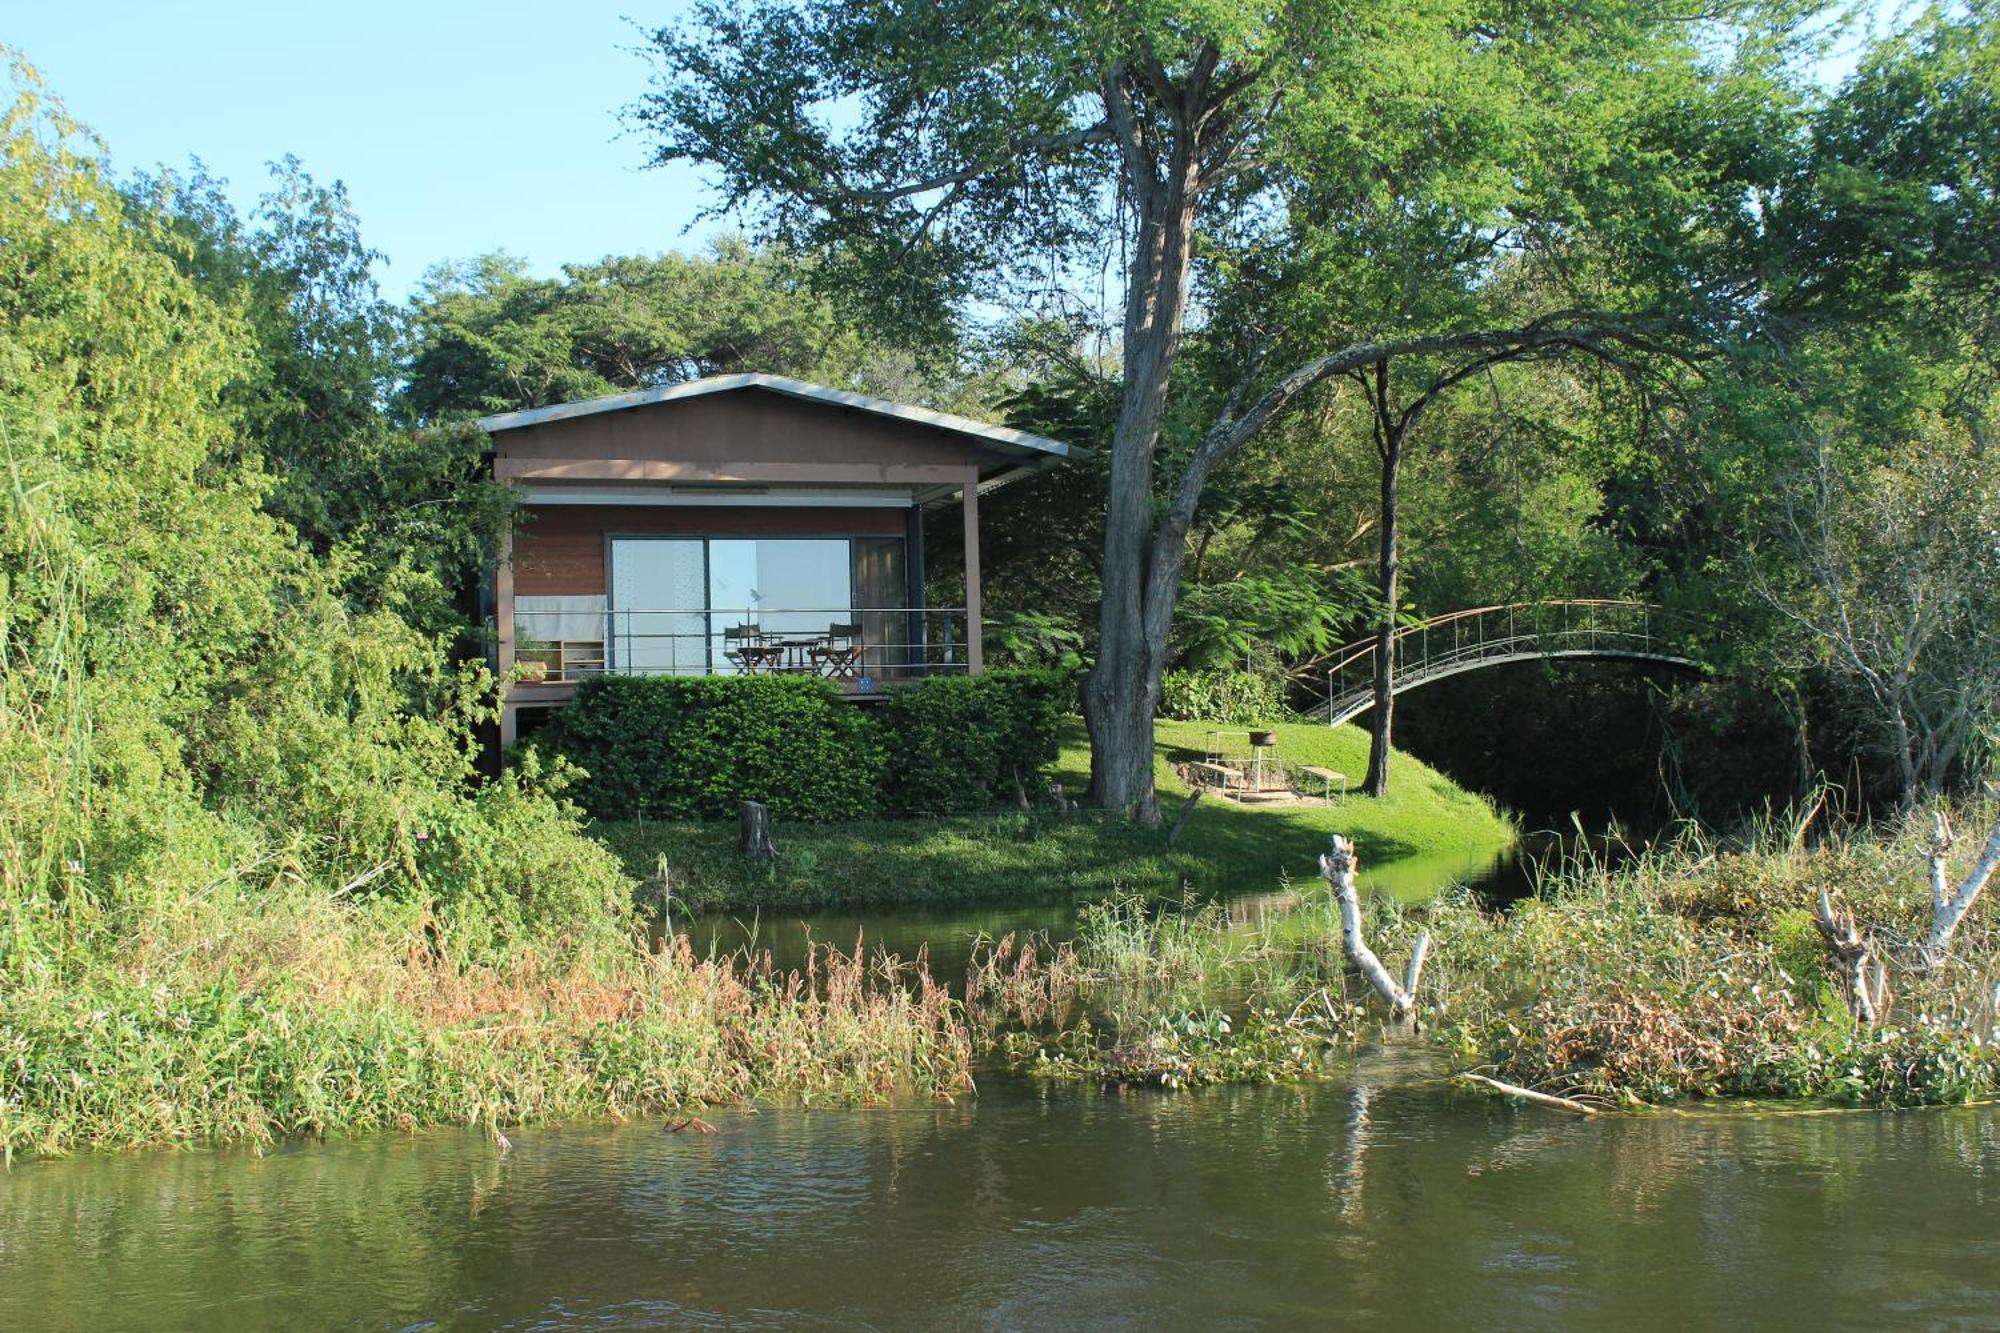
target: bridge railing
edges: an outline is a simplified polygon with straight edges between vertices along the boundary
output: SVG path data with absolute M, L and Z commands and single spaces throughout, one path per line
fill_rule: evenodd
M 1389 646 L 1398 691 L 1486 663 L 1546 656 L 1609 656 L 1687 662 L 1678 649 L 1680 618 L 1650 603 L 1610 599 L 1571 599 L 1471 608 L 1434 617 L 1397 629 Z M 1371 704 L 1379 641 L 1371 637 L 1336 652 L 1325 669 L 1325 700 L 1309 712 L 1332 723 L 1347 720 Z

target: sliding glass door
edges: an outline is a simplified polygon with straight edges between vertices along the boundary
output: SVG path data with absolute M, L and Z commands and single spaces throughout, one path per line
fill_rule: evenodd
M 807 639 L 828 634 L 833 625 L 854 622 L 851 543 L 849 539 L 784 538 L 776 539 L 713 539 L 709 541 L 708 604 L 710 608 L 711 672 L 729 674 L 739 669 L 725 654 L 727 629 L 752 627 L 770 640 Z
M 901 538 L 719 538 L 615 537 L 610 540 L 609 670 L 644 674 L 734 674 L 759 661 L 765 670 L 810 670 L 830 659 L 814 652 L 814 644 L 855 646 L 863 651 L 848 658 L 848 669 L 883 678 L 897 676 L 907 660 L 911 633 Z M 741 631 L 755 629 L 767 651 L 762 657 L 745 658 Z
M 706 674 L 709 670 L 705 543 L 701 539 L 647 538 L 613 538 L 610 543 L 610 670 L 624 674 Z

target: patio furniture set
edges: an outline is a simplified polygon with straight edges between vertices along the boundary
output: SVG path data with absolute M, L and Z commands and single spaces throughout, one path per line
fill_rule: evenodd
M 724 629 L 724 654 L 744 675 L 765 674 L 809 675 L 827 679 L 847 681 L 860 677 L 864 663 L 865 648 L 860 624 L 830 623 L 825 633 L 772 632 L 751 624 Z
M 1248 754 L 1238 749 L 1235 737 L 1245 733 L 1232 733 L 1219 728 L 1208 732 L 1203 759 L 1188 764 L 1190 782 L 1240 803 L 1284 803 L 1298 800 L 1317 791 L 1319 798 L 1329 802 L 1346 793 L 1347 775 L 1316 765 L 1288 765 L 1276 755 L 1277 733 L 1265 729 L 1247 732 Z

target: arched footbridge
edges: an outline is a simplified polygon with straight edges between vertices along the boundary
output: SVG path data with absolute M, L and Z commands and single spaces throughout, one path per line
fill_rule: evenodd
M 1693 622 L 1657 605 L 1634 601 L 1588 599 L 1536 602 L 1475 608 L 1438 616 L 1400 628 L 1393 637 L 1394 695 L 1466 672 L 1516 662 L 1566 658 L 1591 658 L 1653 662 L 1696 671 L 1708 669 L 1690 654 Z M 1373 706 L 1377 640 L 1371 638 L 1338 651 L 1325 669 L 1326 697 L 1308 716 L 1336 726 L 1360 716 Z

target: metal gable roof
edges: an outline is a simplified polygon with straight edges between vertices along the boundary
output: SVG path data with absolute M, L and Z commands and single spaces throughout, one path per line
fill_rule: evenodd
M 740 373 L 482 417 L 477 424 L 488 433 L 541 425 L 602 413 L 745 389 L 761 389 L 804 400 L 853 409 L 973 437 L 1006 450 L 1059 458 L 1070 457 L 1070 446 L 1057 440 L 968 418 L 779 376 L 760 373 Z

